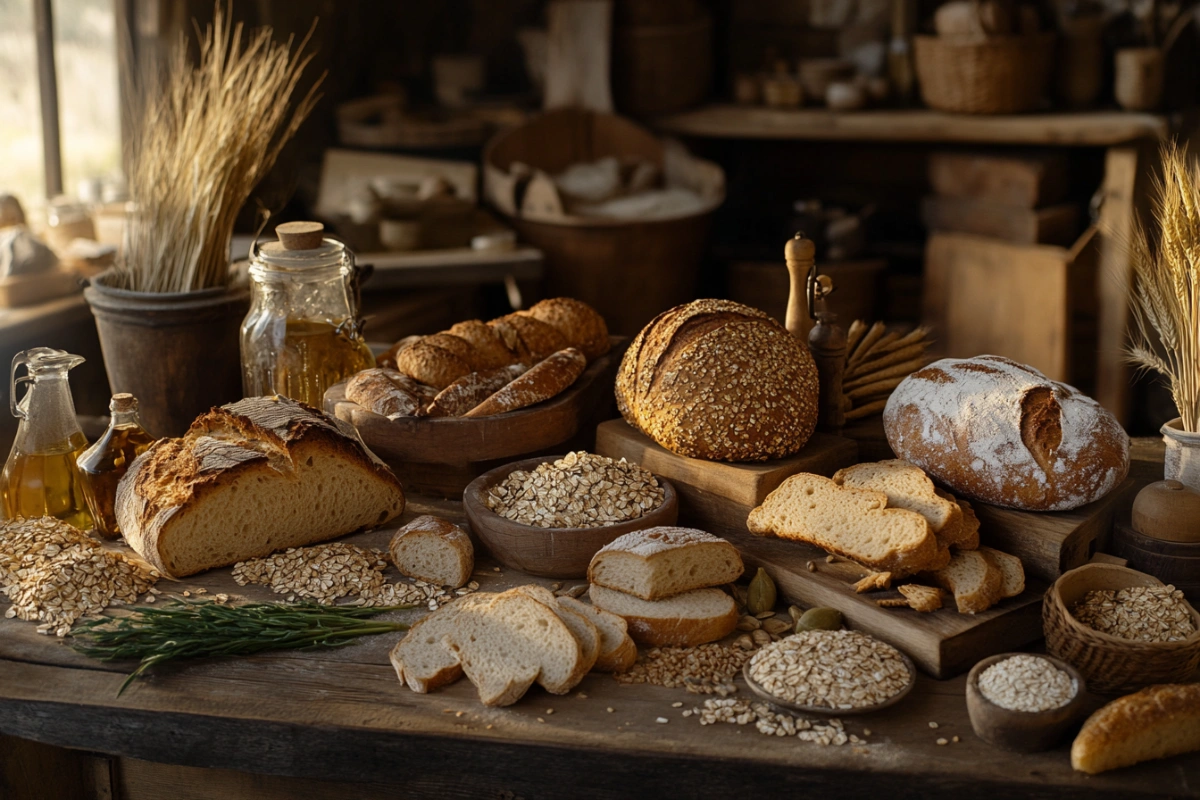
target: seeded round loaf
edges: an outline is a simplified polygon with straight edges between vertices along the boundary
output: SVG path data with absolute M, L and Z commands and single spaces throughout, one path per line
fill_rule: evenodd
M 812 435 L 817 421 L 818 378 L 811 352 L 778 322 L 762 311 L 727 300 L 699 300 L 673 308 L 655 318 L 639 333 L 624 356 L 616 381 L 616 403 L 626 421 L 668 450 L 688 457 L 726 461 L 757 461 L 788 456 L 800 450 Z
M 519 314 L 535 318 L 552 326 L 562 334 L 570 345 L 578 349 L 591 361 L 609 351 L 611 345 L 606 324 L 602 316 L 590 306 L 583 302 L 572 298 L 561 297 L 543 300 Z
M 998 356 L 985 355 L 969 359 L 943 359 L 908 376 L 890 396 L 883 417 L 886 435 L 895 455 L 917 465 L 956 494 L 991 504 L 1034 511 L 1070 510 L 1105 496 L 1123 481 L 1129 469 L 1129 438 L 1115 417 L 1097 403 L 1066 384 L 1053 381 L 1035 369 Z

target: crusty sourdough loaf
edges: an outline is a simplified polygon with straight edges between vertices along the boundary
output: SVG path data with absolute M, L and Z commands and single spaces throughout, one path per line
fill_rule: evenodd
M 1093 774 L 1146 761 L 1200 750 L 1200 684 L 1152 685 L 1138 692 L 1114 700 L 1093 713 L 1083 725 L 1071 748 L 1071 762 L 1074 769 Z
M 583 616 L 593 623 L 599 632 L 600 644 L 598 656 L 592 669 L 602 672 L 623 672 L 630 668 L 637 660 L 637 647 L 629 635 L 627 623 L 622 617 L 568 596 L 559 596 L 558 600 L 559 604 Z
M 567 348 L 550 355 L 488 397 L 474 408 L 461 416 L 471 418 L 505 413 L 523 408 L 557 396 L 574 383 L 586 368 L 586 358 L 575 348 Z
M 394 564 L 400 573 L 438 586 L 447 586 L 457 589 L 469 581 L 474 568 L 474 549 L 468 534 L 460 527 L 446 520 L 430 515 L 421 515 L 397 530 L 389 543 L 389 553 Z
M 617 406 L 627 422 L 667 449 L 684 456 L 713 460 L 752 461 L 783 457 L 801 450 L 816 428 L 818 377 L 811 353 L 779 323 L 765 313 L 734 302 L 722 300 L 698 300 L 661 313 L 639 333 L 624 356 L 616 381 Z
M 762 504 L 750 513 L 747 523 L 750 532 L 804 541 L 877 571 L 891 573 L 895 579 L 940 566 L 944 557 L 935 536 L 926 519 L 912 510 L 887 508 L 887 495 L 878 491 L 843 487 L 822 476 L 801 473 L 788 478 L 765 498 Z
M 115 503 L 116 518 L 128 544 L 162 573 L 177 578 L 285 549 L 333 539 L 363 527 L 380 525 L 400 515 L 405 507 L 401 485 L 388 468 L 364 446 L 352 427 L 302 403 L 276 396 L 250 398 L 211 411 L 196 419 L 183 438 L 158 440 L 134 462 L 117 487 Z
M 599 550 L 592 559 L 588 569 L 588 580 L 592 583 L 639 597 L 644 600 L 656 600 L 691 590 L 731 583 L 742 575 L 744 568 L 740 554 L 730 543 L 714 535 L 694 529 L 674 527 L 655 527 L 625 534 Z
M 720 589 L 710 588 L 697 589 L 655 601 L 648 601 L 592 583 L 588 592 L 594 605 L 625 619 L 630 635 L 634 640 L 653 646 L 693 646 L 721 639 L 735 629 L 738 618 L 736 605 L 731 597 Z
M 883 417 L 887 439 L 896 455 L 917 465 L 956 494 L 996 505 L 1035 511 L 1070 510 L 1103 497 L 1123 481 L 1129 469 L 1129 438 L 1114 416 L 1074 388 L 1047 378 L 1037 370 L 998 356 L 981 356 L 969 359 L 943 359 L 908 376 L 890 396 Z
M 587 304 L 575 299 L 562 297 L 543 300 L 519 314 L 535 318 L 554 327 L 563 335 L 569 345 L 577 348 L 591 361 L 608 352 L 611 346 L 607 326 L 602 316 Z

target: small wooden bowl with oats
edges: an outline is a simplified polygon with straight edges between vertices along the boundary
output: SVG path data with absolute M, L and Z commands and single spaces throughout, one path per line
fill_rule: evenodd
M 488 506 L 489 491 L 517 471 L 533 472 L 540 464 L 558 461 L 565 456 L 540 456 L 511 463 L 484 473 L 469 484 L 463 494 L 464 508 L 474 534 L 500 564 L 534 576 L 550 578 L 586 578 L 588 566 L 597 551 L 624 534 L 653 527 L 674 525 L 678 518 L 678 500 L 674 487 L 662 477 L 654 476 L 663 491 L 663 499 L 657 507 L 644 512 L 636 518 L 595 527 L 543 527 L 525 524 L 502 517 Z
M 1054 748 L 1087 711 L 1087 693 L 1085 681 L 1076 669 L 1061 659 L 1041 654 L 1005 653 L 981 660 L 972 669 L 967 678 L 966 701 L 973 730 L 979 738 L 998 748 L 1019 753 L 1040 752 Z

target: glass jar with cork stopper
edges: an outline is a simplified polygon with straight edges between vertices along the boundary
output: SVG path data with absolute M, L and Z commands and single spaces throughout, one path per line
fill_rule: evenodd
M 138 413 L 138 401 L 131 393 L 113 394 L 109 406 L 111 414 L 109 426 L 102 436 L 78 457 L 77 463 L 83 494 L 92 516 L 96 532 L 105 538 L 114 539 L 121 535 L 115 517 L 114 505 L 117 486 L 135 459 L 149 448 L 155 440 L 142 426 Z
M 276 227 L 279 241 L 253 247 L 250 255 L 251 307 L 241 327 L 241 355 L 245 396 L 280 394 L 321 408 L 325 389 L 376 363 L 361 333 L 356 299 L 352 290 L 354 267 L 353 253 L 341 242 L 325 237 L 320 222 L 293 222 Z

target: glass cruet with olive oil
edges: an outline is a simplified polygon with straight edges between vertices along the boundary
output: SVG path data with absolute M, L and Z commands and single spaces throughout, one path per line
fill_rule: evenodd
M 304 222 L 277 226 L 279 241 L 252 247 L 249 272 L 252 286 L 251 308 L 241 326 L 241 355 L 245 396 L 280 394 L 321 408 L 326 389 L 360 371 L 375 366 L 374 358 L 362 335 L 352 283 L 354 272 L 353 253 L 340 242 L 323 236 L 321 224 Z
M 113 395 L 110 402 L 110 422 L 104 434 L 78 458 L 77 466 L 81 479 L 81 486 L 97 532 L 104 538 L 115 539 L 120 535 L 114 508 L 117 485 L 135 459 L 149 448 L 155 440 L 142 426 L 138 413 L 137 399 L 131 394 L 119 393 Z
M 40 347 L 19 353 L 14 357 L 10 373 L 10 410 L 20 421 L 12 449 L 0 475 L 0 510 L 5 518 L 52 516 L 83 530 L 92 528 L 92 520 L 82 493 L 76 461 L 87 446 L 87 440 L 77 420 L 68 381 L 68 370 L 84 362 L 84 358 L 51 348 Z M 24 396 L 17 401 L 17 388 L 20 383 L 31 384 Z M 16 373 L 24 365 L 27 375 L 18 378 Z

